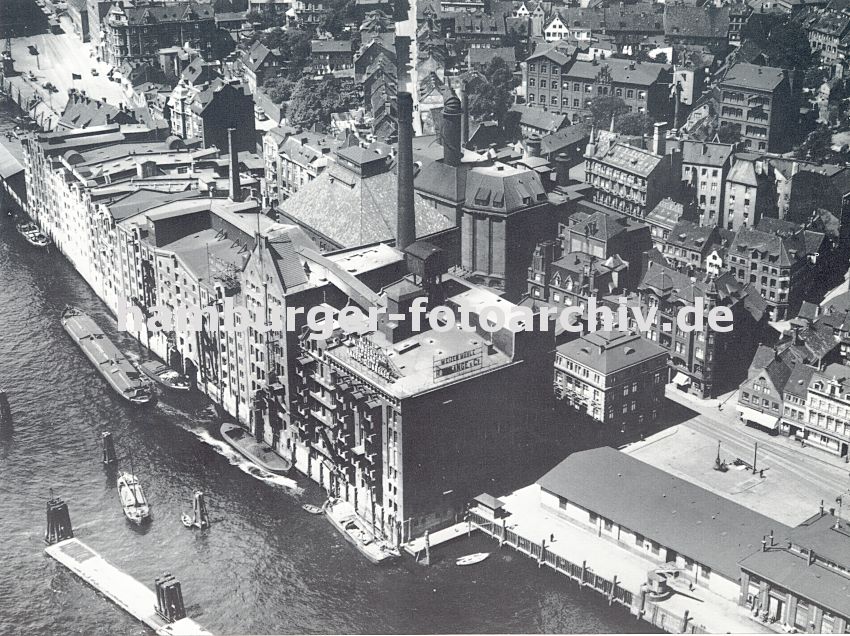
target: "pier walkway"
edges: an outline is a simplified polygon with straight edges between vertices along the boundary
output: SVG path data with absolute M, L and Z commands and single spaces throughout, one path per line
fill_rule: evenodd
M 212 636 L 191 618 L 184 618 L 172 623 L 168 623 L 156 613 L 157 598 L 154 591 L 109 563 L 101 556 L 78 539 L 72 538 L 57 543 L 46 548 L 46 553 L 127 612 L 151 628 L 161 636 Z
M 495 522 L 483 516 L 484 511 L 477 507 L 470 510 L 471 524 L 500 542 L 500 546 L 507 545 L 537 561 L 539 566 L 547 566 L 566 576 L 582 588 L 592 588 L 605 596 L 610 604 L 619 604 L 635 615 L 663 630 L 674 633 L 770 633 L 775 631 L 756 621 L 741 607 L 699 585 L 691 591 L 686 584 L 683 589 L 678 581 L 668 581 L 675 592 L 671 597 L 655 602 L 640 591 L 647 581 L 649 572 L 659 567 L 656 563 L 619 547 L 613 543 L 547 511 L 540 505 L 538 485 L 533 484 L 500 499 L 504 502 L 506 517 Z
M 428 541 L 430 548 L 443 544 L 464 536 L 467 536 L 471 530 L 475 530 L 477 528 L 464 521 L 443 529 L 434 532 L 429 535 Z M 404 550 L 415 557 L 425 552 L 425 537 L 423 535 L 403 545 Z

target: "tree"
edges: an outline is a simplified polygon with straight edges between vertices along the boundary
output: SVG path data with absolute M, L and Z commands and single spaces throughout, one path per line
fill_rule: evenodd
M 621 98 L 613 96 L 603 96 L 592 100 L 590 106 L 591 115 L 594 125 L 600 128 L 608 128 L 613 118 L 623 115 L 628 112 L 628 108 L 625 103 Z
M 360 103 L 360 94 L 357 85 L 351 80 L 342 80 L 331 76 L 327 76 L 319 80 L 312 80 L 308 78 L 301 78 L 294 86 L 288 106 L 286 115 L 290 125 L 307 129 L 311 128 L 317 123 L 329 124 L 331 113 L 344 112 L 357 107 Z
M 807 159 L 818 161 L 824 161 L 830 159 L 834 153 L 831 148 L 832 144 L 832 133 L 827 126 L 820 126 L 809 134 L 801 146 L 796 150 L 795 154 L 798 158 Z
M 807 36 L 798 22 L 783 14 L 759 14 L 753 15 L 742 30 L 742 39 L 754 41 L 762 50 L 770 66 L 791 69 L 807 69 L 816 65 L 816 60 L 812 52 Z
M 267 48 L 279 50 L 282 58 L 285 62 L 285 76 L 294 81 L 300 77 L 304 69 L 310 61 L 312 52 L 310 36 L 304 31 L 297 29 L 289 29 L 275 28 L 261 36 L 260 40 Z
M 507 114 L 514 102 L 513 90 L 516 84 L 512 70 L 501 57 L 494 57 L 484 69 L 482 81 L 477 82 L 470 85 L 469 106 L 471 116 L 476 119 L 495 119 L 503 123 Z
M 264 81 L 262 86 L 263 90 L 275 104 L 279 104 L 290 99 L 296 85 L 294 81 L 286 77 L 280 76 L 273 76 L 268 78 Z
M 653 129 L 653 120 L 647 115 L 643 113 L 632 112 L 623 114 L 615 118 L 615 132 L 632 136 L 639 136 L 651 133 Z

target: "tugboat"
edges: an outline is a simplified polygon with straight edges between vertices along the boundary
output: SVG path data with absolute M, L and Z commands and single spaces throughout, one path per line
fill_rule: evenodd
M 245 458 L 263 470 L 273 474 L 286 475 L 291 469 L 291 463 L 273 451 L 268 445 L 258 442 L 244 429 L 237 425 L 230 423 L 223 423 L 220 429 L 221 437 Z
M 184 392 L 190 390 L 190 384 L 187 378 L 164 364 L 154 361 L 149 361 L 138 364 L 141 371 L 150 378 L 167 389 L 179 392 Z
M 123 398 L 133 404 L 141 405 L 151 402 L 154 397 L 154 392 L 150 383 L 142 379 L 138 371 L 108 338 L 91 317 L 81 310 L 70 306 L 63 311 L 61 320 L 62 325 L 90 361 L 117 393 Z
M 125 517 L 130 521 L 138 525 L 140 525 L 150 520 L 150 508 L 145 497 L 142 487 L 135 475 L 131 473 L 122 472 L 117 479 L 117 483 L 118 491 Z
M 377 539 L 374 533 L 358 515 L 351 504 L 342 500 L 331 498 L 326 503 L 324 507 L 325 515 L 336 529 L 372 563 L 378 565 L 385 564 L 400 558 L 400 551 L 386 541 Z

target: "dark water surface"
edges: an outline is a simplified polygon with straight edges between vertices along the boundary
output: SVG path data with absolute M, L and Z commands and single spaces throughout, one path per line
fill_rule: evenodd
M 302 502 L 322 502 L 318 488 L 301 479 L 302 495 L 247 474 L 236 456 L 212 437 L 213 413 L 207 404 L 181 404 L 165 399 L 152 408 L 139 409 L 120 402 L 64 332 L 58 318 L 66 302 L 81 306 L 112 334 L 115 326 L 105 308 L 59 253 L 38 253 L 19 237 L 5 211 L 0 216 L 0 387 L 10 395 L 15 422 L 14 433 L 0 440 L 0 634 L 145 634 L 148 630 L 43 554 L 45 503 L 51 488 L 68 503 L 76 535 L 121 569 L 152 587 L 155 578 L 169 571 L 181 581 L 189 614 L 214 633 L 620 632 L 649 629 L 620 609 L 610 609 L 597 594 L 577 591 L 567 580 L 477 536 L 435 550 L 436 563 L 427 569 L 408 560 L 384 569 L 367 564 L 324 520 L 301 511 Z M 153 507 L 154 523 L 140 531 L 123 519 L 113 476 L 101 466 L 99 439 L 104 430 L 113 431 L 120 455 L 131 447 L 135 466 Z M 206 491 L 214 525 L 206 532 L 186 530 L 179 521 L 195 487 Z M 453 557 L 480 550 L 496 551 L 488 561 L 471 568 L 456 568 Z M 140 353 L 134 341 L 122 336 L 115 341 L 133 358 Z M 10 112 L 0 109 L 0 132 L 10 127 Z

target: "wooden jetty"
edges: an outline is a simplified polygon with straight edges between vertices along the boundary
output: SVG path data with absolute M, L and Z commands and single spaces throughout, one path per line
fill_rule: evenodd
M 446 528 L 441 529 L 427 535 L 427 540 L 425 535 L 414 539 L 403 545 L 404 550 L 412 556 L 417 557 L 423 553 L 426 549 L 426 540 L 428 549 L 438 546 L 464 536 L 468 536 L 471 531 L 478 529 L 466 521 L 462 521 Z
M 174 622 L 169 622 L 157 612 L 158 599 L 155 592 L 137 580 L 108 563 L 103 557 L 76 538 L 70 538 L 45 548 L 46 553 L 117 605 L 152 629 L 160 636 L 212 636 L 191 618 L 182 618 Z

